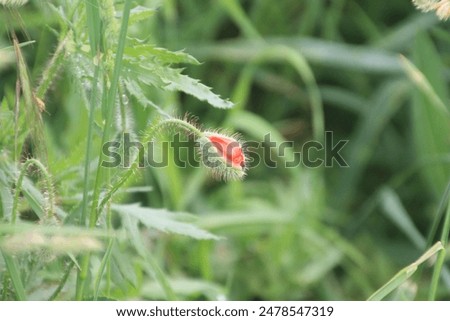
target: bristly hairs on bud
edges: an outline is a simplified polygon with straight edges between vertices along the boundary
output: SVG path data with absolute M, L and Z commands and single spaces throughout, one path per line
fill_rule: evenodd
M 173 131 L 179 132 L 180 131 L 184 131 L 187 135 L 200 136 L 202 135 L 202 132 L 196 124 L 197 118 L 187 114 L 184 118 L 179 118 L 168 116 L 165 118 L 159 118 L 151 122 L 141 137 L 143 142 L 151 141 L 156 139 L 163 134 L 169 133 Z
M 246 174 L 246 158 L 243 146 L 243 142 L 240 138 L 239 134 L 230 135 L 222 131 L 204 131 L 203 136 L 198 138 L 197 140 L 200 144 L 199 149 L 203 164 L 208 168 L 215 179 L 227 181 L 232 180 L 240 180 L 244 178 Z
M 199 144 L 198 152 L 201 157 L 202 164 L 207 168 L 213 178 L 218 179 L 223 179 L 224 181 L 233 180 L 239 180 L 246 176 L 246 159 L 243 144 L 238 134 L 228 135 L 222 131 L 214 130 L 209 130 L 205 131 L 199 128 L 195 123 L 198 118 L 188 115 L 183 118 L 171 118 L 161 119 L 147 129 L 143 136 L 143 141 L 149 141 L 154 139 L 163 132 L 172 131 L 184 131 L 188 136 L 192 136 Z
M 435 11 L 437 16 L 441 20 L 447 20 L 450 16 L 450 0 L 412 0 L 413 4 L 420 10 L 424 12 Z

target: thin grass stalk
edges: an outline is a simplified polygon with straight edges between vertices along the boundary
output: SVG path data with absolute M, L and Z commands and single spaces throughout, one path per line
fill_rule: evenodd
M 107 84 L 105 81 L 103 89 L 109 93 L 106 99 L 103 103 L 105 105 L 107 113 L 104 126 L 101 147 L 105 144 L 110 137 L 110 132 L 111 130 L 117 91 L 118 91 L 119 78 L 122 65 L 122 60 L 126 39 L 129 17 L 131 9 L 131 0 L 126 0 L 123 11 L 122 22 L 120 30 L 118 44 L 116 53 L 112 80 L 110 88 L 106 88 Z M 100 151 L 99 161 L 97 167 L 97 171 L 94 186 L 93 199 L 90 212 L 89 221 L 89 227 L 91 228 L 95 227 L 98 216 L 98 206 L 103 172 L 103 168 L 101 165 L 104 159 L 104 154 Z M 81 269 L 78 275 L 76 293 L 76 300 L 82 300 L 84 296 L 84 292 L 90 263 L 90 254 L 88 253 L 82 258 Z
M 95 124 L 95 105 L 97 101 L 98 92 L 98 88 L 97 83 L 99 78 L 99 74 L 100 68 L 98 64 L 95 68 L 93 82 L 93 90 L 92 95 L 90 100 L 89 115 L 89 123 L 88 127 L 87 140 L 86 153 L 84 165 L 84 181 L 83 192 L 82 211 L 81 215 L 80 224 L 84 226 L 86 223 L 86 219 L 88 210 L 88 206 L 89 190 L 90 189 L 89 182 L 89 174 L 90 170 L 91 154 L 93 135 Z
M 449 201 L 450 191 L 450 182 L 449 182 L 439 205 L 435 218 L 428 234 L 427 245 L 428 246 L 432 243 L 435 237 L 438 230 L 439 224 L 446 209 L 446 206 Z
M 119 80 L 122 64 L 122 59 L 125 46 L 128 23 L 131 6 L 131 0 L 126 0 L 123 13 L 122 24 L 120 31 L 118 45 L 116 53 L 112 80 L 111 81 L 111 85 L 109 89 L 107 89 L 109 94 L 105 103 L 107 112 L 104 126 L 101 147 L 109 140 L 112 124 L 116 100 L 116 96 L 118 91 Z M 97 173 L 94 188 L 94 193 L 93 202 L 90 214 L 89 226 L 94 227 L 96 223 L 98 215 L 97 206 L 99 201 L 100 191 L 100 187 L 102 179 L 103 170 L 102 163 L 105 157 L 101 151 L 97 168 Z
M 110 239 L 108 246 L 97 273 L 97 275 L 94 282 L 94 298 L 95 302 L 98 298 L 98 297 L 100 290 L 100 286 L 103 275 L 111 258 L 112 251 L 114 243 L 114 239 Z
M 263 39 L 248 17 L 238 1 L 234 0 L 222 0 L 218 2 L 228 13 L 231 19 L 236 23 L 243 33 L 247 38 L 252 39 L 263 40 Z
M 432 301 L 436 299 L 437 292 L 442 269 L 443 269 L 446 253 L 447 243 L 448 245 L 448 239 L 450 231 L 450 200 L 448 203 L 443 226 L 440 240 L 444 248 L 444 249 L 439 252 L 436 263 L 435 262 L 429 293 L 428 299 Z

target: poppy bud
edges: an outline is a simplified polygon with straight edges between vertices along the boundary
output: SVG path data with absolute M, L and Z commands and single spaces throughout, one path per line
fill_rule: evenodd
M 234 136 L 229 136 L 213 132 L 207 132 L 206 130 L 198 140 L 200 144 L 200 152 L 204 164 L 212 173 L 215 178 L 222 178 L 225 180 L 235 180 L 242 179 L 245 175 L 245 154 L 244 154 L 241 142 Z

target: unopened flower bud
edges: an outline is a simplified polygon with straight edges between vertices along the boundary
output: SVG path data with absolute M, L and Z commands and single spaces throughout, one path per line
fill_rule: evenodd
M 197 139 L 200 144 L 200 152 L 204 164 L 211 172 L 215 178 L 221 178 L 225 180 L 237 180 L 242 179 L 245 175 L 245 155 L 240 141 L 234 136 L 229 136 L 213 132 L 206 131 Z

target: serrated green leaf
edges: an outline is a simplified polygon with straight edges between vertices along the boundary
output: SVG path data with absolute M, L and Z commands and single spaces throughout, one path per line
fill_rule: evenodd
M 204 85 L 197 80 L 181 73 L 183 69 L 176 69 L 154 63 L 148 60 L 138 64 L 128 58 L 126 62 L 125 77 L 127 79 L 129 92 L 140 100 L 148 105 L 145 98 L 144 100 L 145 95 L 141 94 L 143 90 L 139 90 L 140 84 L 134 83 L 131 79 L 137 79 L 144 84 L 156 87 L 164 90 L 175 91 L 180 91 L 193 96 L 202 101 L 206 101 L 215 108 L 229 109 L 235 105 L 228 100 L 223 99 L 218 95 L 212 92 L 211 88 Z
M 218 95 L 212 92 L 210 88 L 204 85 L 197 80 L 190 77 L 181 73 L 182 70 L 165 67 L 157 66 L 159 67 L 155 70 L 161 78 L 161 79 L 169 84 L 163 88 L 172 91 L 181 91 L 185 93 L 193 96 L 202 101 L 206 101 L 214 107 L 219 108 L 226 109 L 231 108 L 235 105 L 228 100 L 224 100 Z
M 159 88 L 163 88 L 167 84 L 159 76 L 155 69 L 156 66 L 153 63 L 149 62 L 145 65 L 125 60 L 126 65 L 126 69 L 123 77 L 129 82 L 133 81 L 133 79 L 137 79 L 140 82 L 147 85 Z
M 126 88 L 129 93 L 136 98 L 139 103 L 144 107 L 152 107 L 162 114 L 166 114 L 165 113 L 159 106 L 154 103 L 149 99 L 148 99 L 140 85 L 135 81 L 131 79 L 125 79 L 124 82 Z
M 163 290 L 165 295 L 165 299 L 173 300 L 177 300 L 177 298 L 166 277 L 166 276 L 153 256 L 150 251 L 148 251 L 143 239 L 139 231 L 138 225 L 140 220 L 130 215 L 124 215 L 123 225 L 129 236 L 131 241 L 139 255 L 145 260 L 145 268 L 149 275 L 153 276 L 159 284 Z
M 138 283 L 137 277 L 132 263 L 131 261 L 127 259 L 127 257 L 124 252 L 123 253 L 116 243 L 113 248 L 112 256 L 113 256 L 112 262 L 116 264 L 118 270 L 124 279 L 128 281 L 133 287 L 137 287 Z
M 147 19 L 152 16 L 156 12 L 156 8 L 150 8 L 139 5 L 132 9 L 131 8 L 129 19 L 129 25 L 132 25 L 143 20 Z M 119 18 L 123 17 L 122 16 L 122 12 L 120 11 L 115 15 Z
M 129 216 L 139 220 L 143 224 L 147 227 L 156 229 L 160 231 L 178 234 L 191 237 L 197 239 L 218 239 L 220 238 L 206 231 L 201 229 L 194 225 L 181 221 L 186 214 L 171 212 L 165 209 L 157 209 L 141 207 L 139 204 L 134 204 L 122 205 L 114 204 L 111 208 L 123 216 Z

